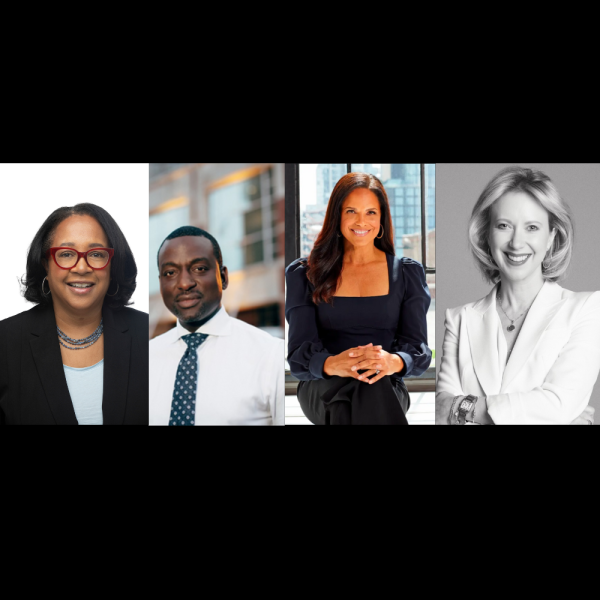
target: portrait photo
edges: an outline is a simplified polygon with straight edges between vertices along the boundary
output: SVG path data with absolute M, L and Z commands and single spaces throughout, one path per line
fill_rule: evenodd
M 436 424 L 595 424 L 600 406 L 600 388 L 597 381 L 600 364 L 600 271 L 597 264 L 600 215 L 600 165 L 596 163 L 444 163 L 436 165 L 438 275 L 436 328 L 437 374 Z
M 434 164 L 324 164 L 286 163 L 286 425 L 434 424 L 436 269 L 435 254 L 436 217 L 435 204 L 436 170 Z
M 284 425 L 284 282 L 284 163 L 151 163 L 149 216 L 150 246 L 150 424 L 171 426 L 200 425 Z
M 148 424 L 148 287 L 147 164 L 82 164 L 0 164 L 0 197 L 2 201 L 2 218 L 0 222 L 0 255 L 5 259 L 0 274 L 0 423 L 5 424 Z

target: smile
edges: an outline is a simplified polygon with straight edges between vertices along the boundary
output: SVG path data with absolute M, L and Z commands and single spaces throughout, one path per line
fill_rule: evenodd
M 91 288 L 96 284 L 87 282 L 74 282 L 72 283 L 67 283 L 67 285 L 71 290 L 72 292 L 78 295 L 85 295 L 91 293 Z
M 356 235 L 362 237 L 367 235 L 372 230 L 359 230 L 351 229 L 352 232 Z
M 507 258 L 508 263 L 515 266 L 519 266 L 525 263 L 529 258 L 533 254 L 514 254 L 505 252 L 504 254 Z

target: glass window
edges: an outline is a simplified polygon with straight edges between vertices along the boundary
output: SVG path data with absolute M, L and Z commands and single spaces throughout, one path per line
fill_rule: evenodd
M 214 189 L 209 192 L 209 211 L 210 231 L 220 243 L 223 255 L 227 257 L 227 267 L 230 272 L 241 270 L 244 266 L 261 262 L 271 262 L 277 255 L 277 245 L 273 243 L 276 224 L 275 203 L 272 172 L 270 167 L 262 172 L 242 181 L 231 183 Z
M 149 292 L 151 295 L 159 292 L 160 288 L 158 276 L 159 275 L 156 256 L 159 248 L 166 237 L 177 228 L 190 224 L 189 217 L 189 205 L 160 212 L 160 206 L 149 218 L 149 246 L 151 250 L 150 265 L 150 279 Z

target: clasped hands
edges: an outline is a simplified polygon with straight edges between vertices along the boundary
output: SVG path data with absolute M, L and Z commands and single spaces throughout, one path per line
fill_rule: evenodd
M 371 343 L 365 346 L 359 346 L 327 358 L 324 364 L 323 370 L 328 376 L 352 377 L 370 384 L 374 383 L 385 376 L 400 372 L 404 367 L 404 362 L 398 354 L 388 353 L 380 345 L 375 346 Z M 361 374 L 357 371 L 366 371 Z

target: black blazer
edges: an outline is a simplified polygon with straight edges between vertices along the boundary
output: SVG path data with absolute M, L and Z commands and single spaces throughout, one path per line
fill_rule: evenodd
M 62 361 L 53 308 L 39 305 L 31 309 L 0 322 L 0 424 L 78 424 L 68 389 Z M 104 329 L 103 421 L 105 425 L 148 424 L 148 341 L 149 319 L 148 314 L 129 308 L 114 310 L 104 306 L 102 312 Z

